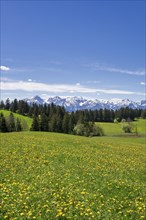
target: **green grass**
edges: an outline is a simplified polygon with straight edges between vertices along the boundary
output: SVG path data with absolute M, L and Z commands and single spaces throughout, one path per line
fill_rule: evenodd
M 103 128 L 105 135 L 110 136 L 124 135 L 125 134 L 123 130 L 122 129 L 122 123 L 114 123 L 102 122 L 98 122 L 100 123 L 96 123 L 98 124 Z M 137 119 L 136 121 L 132 122 L 131 123 L 137 126 L 137 127 L 138 134 L 146 134 L 146 119 Z
M 105 135 L 109 135 L 107 136 L 114 135 L 120 135 L 124 133 L 122 130 L 121 125 L 120 123 L 114 123 L 102 122 L 98 122 L 100 123 L 96 123 L 98 124 L 103 128 Z
M 30 130 L 30 129 L 32 122 L 32 118 L 30 118 L 26 116 L 21 115 L 16 113 L 13 113 L 13 114 L 15 118 L 19 118 L 21 120 L 22 124 L 23 130 Z M 3 113 L 4 116 L 7 117 L 10 115 L 10 111 L 6 110 L 0 110 L 0 113 Z
M 140 137 L 99 137 L 89 138 L 70 135 L 40 132 L 19 132 L 17 133 L 9 133 L 1 134 L 1 187 L 2 197 L 0 219 L 7 219 L 26 220 L 24 219 L 53 220 L 55 219 L 60 220 L 88 220 L 92 219 L 99 220 L 134 220 L 145 219 L 145 203 L 144 199 L 145 193 L 145 155 L 145 139 Z
M 145 133 L 146 135 L 146 119 L 137 119 L 137 121 L 133 122 L 137 127 L 138 133 L 143 133 L 144 134 Z

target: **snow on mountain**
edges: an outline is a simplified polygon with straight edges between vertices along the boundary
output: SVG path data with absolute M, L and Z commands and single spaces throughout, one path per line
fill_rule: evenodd
M 36 103 L 34 104 L 40 105 L 41 103 L 41 105 L 45 103 L 45 102 L 42 98 L 38 96 L 35 96 L 30 99 L 27 98 L 23 100 L 25 101 L 29 104 Z
M 142 100 L 141 103 L 140 103 L 144 110 L 145 108 L 146 110 L 146 100 Z
M 67 111 L 73 111 L 85 109 L 89 109 L 93 110 L 100 109 L 110 109 L 114 110 L 119 109 L 123 107 L 128 107 L 134 109 L 146 109 L 146 100 L 142 100 L 140 103 L 132 101 L 128 99 L 119 99 L 103 100 L 99 100 L 97 99 L 93 100 L 89 100 L 82 97 L 76 97 L 78 96 L 62 98 L 58 96 L 52 97 L 49 98 L 45 100 L 38 96 L 36 96 L 30 99 L 25 99 L 25 102 L 26 100 L 28 104 L 36 103 L 37 105 L 42 104 L 40 105 L 47 103 L 45 104 L 50 104 L 52 103 L 56 105 L 63 106 L 64 106 Z

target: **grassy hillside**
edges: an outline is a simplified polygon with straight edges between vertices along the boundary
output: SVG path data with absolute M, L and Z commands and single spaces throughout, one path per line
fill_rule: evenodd
M 144 134 L 145 133 L 146 135 L 146 119 L 137 119 L 137 121 L 133 122 L 136 126 L 137 124 L 137 128 L 139 133 L 143 133 Z
M 104 134 L 109 136 L 112 135 L 120 135 L 124 133 L 121 128 L 121 124 L 119 123 L 114 123 L 102 122 L 98 122 L 100 123 L 96 123 L 98 124 L 103 128 L 104 132 Z
M 13 113 L 13 114 L 15 118 L 19 118 L 21 120 L 23 128 L 23 130 L 30 130 L 30 129 L 32 122 L 32 118 L 30 118 L 26 116 L 21 115 L 16 113 Z M 5 117 L 8 117 L 10 113 L 10 111 L 6 110 L 0 110 L 0 113 L 3 113 Z
M 102 122 L 100 123 L 96 123 L 98 124 L 103 128 L 105 135 L 110 136 L 123 135 L 124 133 L 122 129 L 122 123 L 112 123 Z M 138 120 L 131 123 L 135 125 L 137 126 L 138 135 L 139 134 L 146 134 L 146 119 L 136 119 Z
M 145 179 L 145 142 L 144 138 L 133 138 L 107 137 L 89 138 L 70 135 L 40 132 L 21 132 L 19 133 L 9 133 L 1 134 L 1 179 L 2 197 L 0 219 L 30 219 L 69 220 L 87 220 L 91 219 L 100 220 L 135 220 L 144 219 L 144 209 Z

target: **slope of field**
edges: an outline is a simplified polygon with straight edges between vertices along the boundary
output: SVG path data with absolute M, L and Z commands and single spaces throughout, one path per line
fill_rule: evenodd
M 114 135 L 120 135 L 125 133 L 122 131 L 121 123 L 116 123 L 102 122 L 98 122 L 100 123 L 96 123 L 98 124 L 103 128 L 104 132 L 104 134 L 109 136 Z
M 105 135 L 110 136 L 123 135 L 124 133 L 124 131 L 122 129 L 122 123 L 113 123 L 103 122 L 99 122 L 101 123 L 96 123 L 98 124 L 103 128 Z M 136 121 L 132 122 L 131 123 L 138 128 L 137 129 L 138 134 L 146 134 L 146 119 L 137 119 Z
M 13 113 L 13 114 L 15 118 L 19 118 L 20 119 L 22 124 L 23 130 L 30 130 L 30 129 L 32 122 L 32 118 L 30 118 L 26 116 L 21 115 L 16 113 Z M 7 117 L 10 115 L 10 111 L 6 110 L 0 110 L 0 113 L 3 113 L 4 116 Z
M 145 158 L 145 138 L 127 138 L 109 137 L 89 138 L 70 135 L 40 132 L 21 132 L 19 133 L 11 133 L 1 134 L 1 179 L 2 197 L 0 219 L 36 219 L 40 220 L 45 219 L 53 220 L 53 219 L 87 220 L 91 219 L 100 220 L 135 220 L 144 219 L 145 207 L 144 203 L 145 185 L 146 178 L 144 174 Z
M 137 119 L 137 121 L 133 122 L 137 127 L 138 132 L 141 133 L 146 134 L 146 119 Z

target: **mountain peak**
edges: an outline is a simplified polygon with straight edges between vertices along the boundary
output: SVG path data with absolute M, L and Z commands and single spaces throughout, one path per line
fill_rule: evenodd
M 87 109 L 95 110 L 96 109 L 110 109 L 114 110 L 118 109 L 122 107 L 127 107 L 135 109 L 146 109 L 146 100 L 142 100 L 141 102 L 135 102 L 128 99 L 116 99 L 118 98 L 107 100 L 96 99 L 94 100 L 86 99 L 82 97 L 75 96 L 71 97 L 61 98 L 60 96 L 50 97 L 49 98 L 45 100 L 40 97 L 37 95 L 30 99 L 24 99 L 30 104 L 35 103 L 39 105 L 40 104 L 45 104 L 43 103 L 49 104 L 54 103 L 55 105 L 64 106 L 66 110 L 70 112 L 73 111 Z

